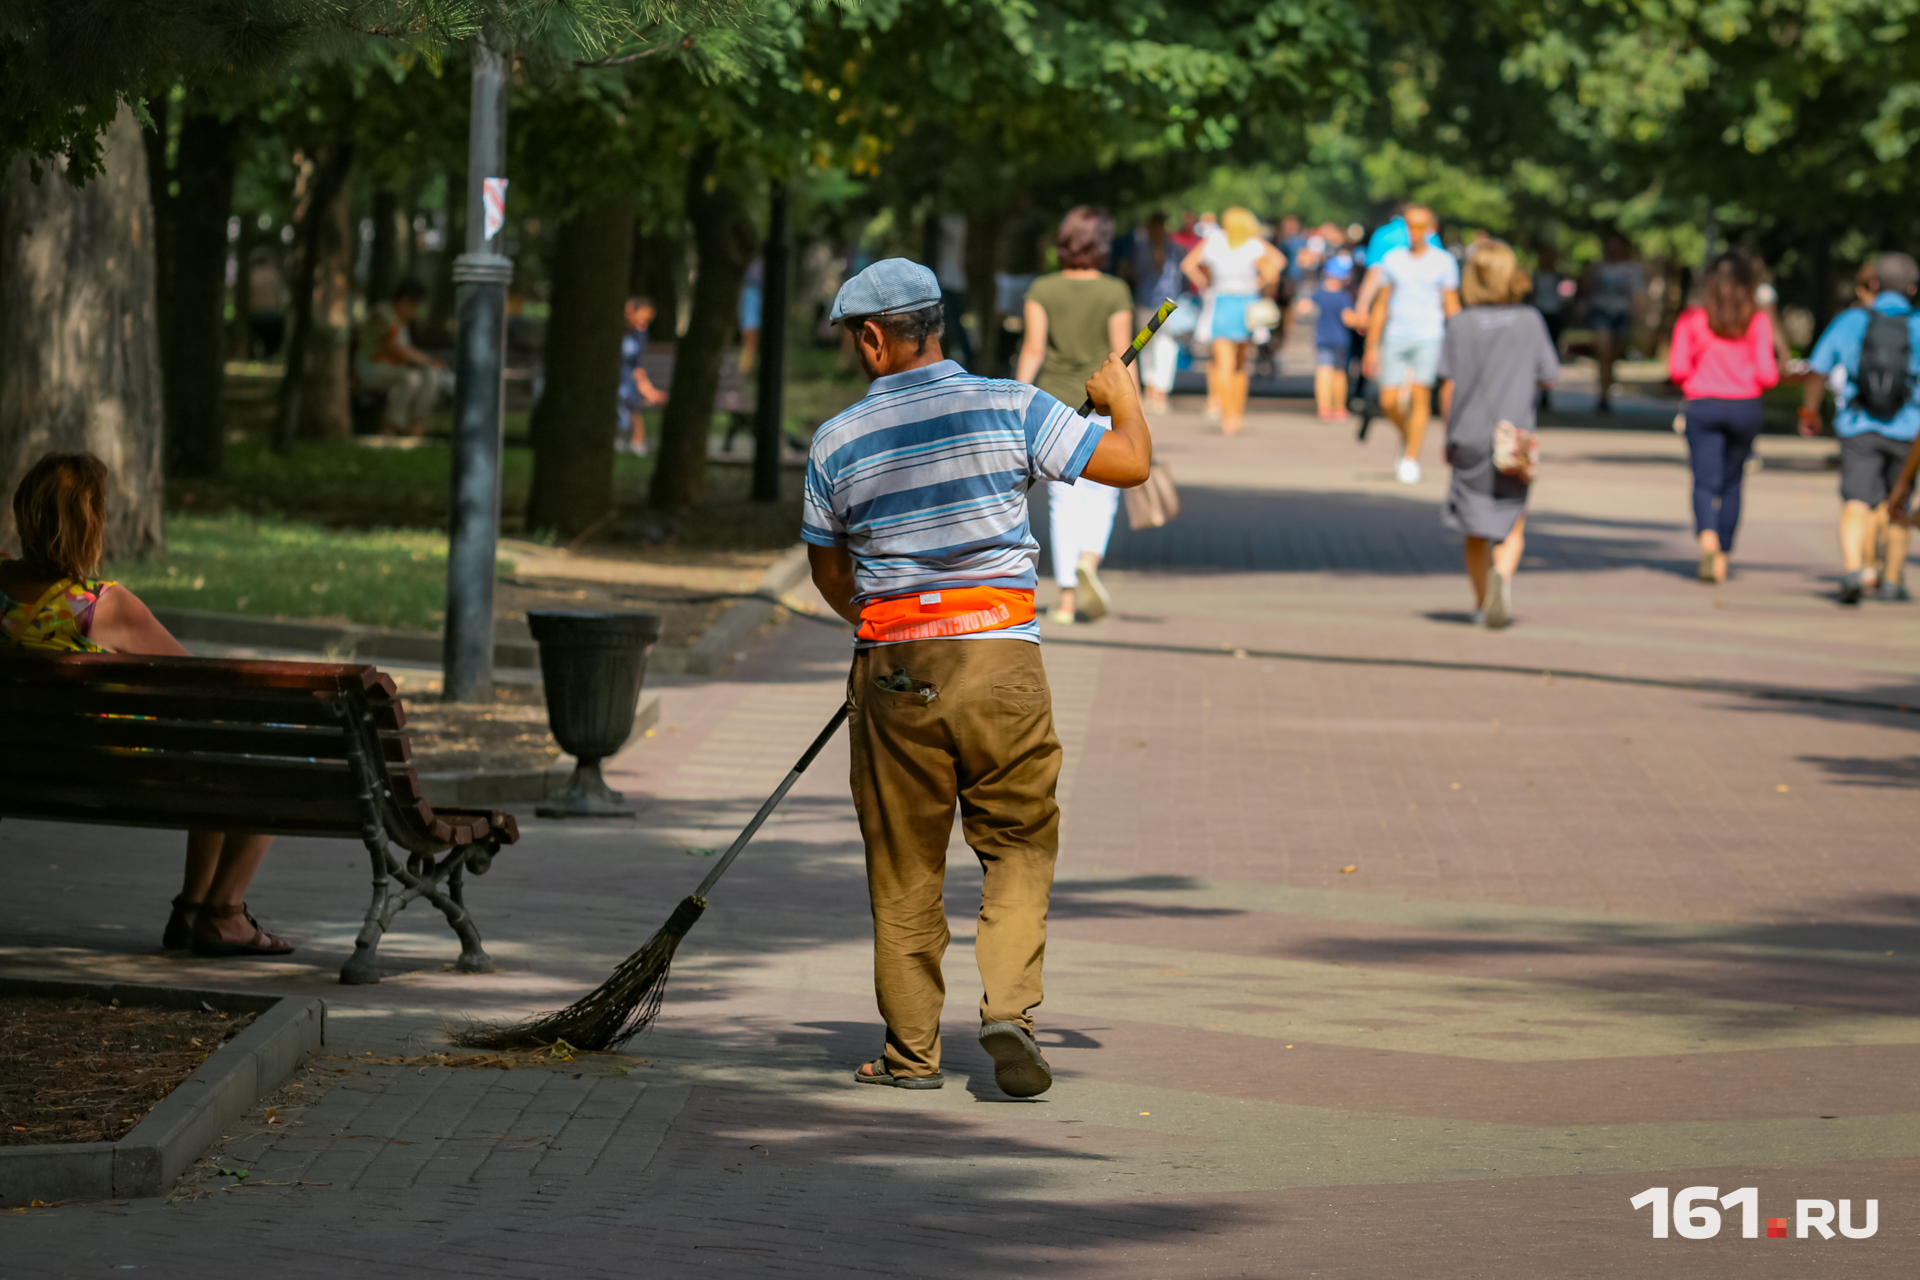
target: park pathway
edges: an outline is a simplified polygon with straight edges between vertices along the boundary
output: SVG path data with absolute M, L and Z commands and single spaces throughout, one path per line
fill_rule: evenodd
M 1344 428 L 1258 404 L 1245 437 L 1224 441 L 1186 412 L 1159 431 L 1187 505 L 1174 526 L 1115 539 L 1113 619 L 1051 632 L 1047 658 L 1065 748 L 1063 841 L 1040 1026 L 1059 1083 L 1038 1101 L 1002 1099 L 970 1031 L 978 989 L 969 948 L 979 872 L 956 840 L 951 865 L 947 1088 L 914 1093 L 855 1086 L 850 1070 L 877 1051 L 861 856 L 836 743 L 734 871 L 682 951 L 659 1027 L 627 1054 L 504 1072 L 352 1062 L 443 1050 L 446 1023 L 564 1004 L 651 933 L 833 709 L 845 676 L 845 632 L 799 618 L 769 633 L 724 680 L 664 683 L 662 722 L 610 772 L 645 804 L 635 825 L 538 823 L 468 892 L 502 973 L 461 977 L 437 920 L 417 915 L 386 946 L 400 972 L 376 988 L 331 986 L 362 908 L 362 853 L 340 841 L 282 841 L 253 895 L 274 927 L 304 943 L 291 963 L 220 967 L 155 952 L 178 837 L 18 823 L 0 825 L 11 894 L 0 908 L 0 961 L 10 969 L 313 992 L 328 999 L 333 1053 L 216 1154 L 247 1183 L 205 1172 L 182 1198 L 0 1214 L 0 1277 L 139 1272 L 188 1278 L 240 1266 L 266 1276 L 1082 1276 L 1094 1280 L 1193 1277 L 1908 1277 L 1920 1252 L 1920 882 L 1913 855 L 1920 771 L 1920 611 L 1831 603 L 1832 444 L 1766 439 L 1733 584 L 1707 589 L 1690 580 L 1683 443 L 1668 430 L 1551 431 L 1512 631 L 1472 629 L 1456 545 L 1436 527 L 1443 467 L 1411 490 L 1391 482 L 1390 426 L 1361 448 Z M 1756 1186 L 1761 1236 L 1655 1240 L 1633 1195 Z M 1768 1239 L 1764 1223 L 1807 1199 L 1879 1203 L 1872 1239 Z

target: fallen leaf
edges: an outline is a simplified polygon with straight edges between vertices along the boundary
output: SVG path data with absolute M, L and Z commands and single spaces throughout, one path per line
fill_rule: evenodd
M 264 1115 L 265 1122 L 269 1124 L 275 1124 L 280 1122 L 278 1115 L 277 1108 L 270 1107 L 265 1110 Z
M 1775 788 L 1777 792 L 1783 793 L 1788 792 L 1790 788 L 1787 784 L 1777 784 Z
M 1340 874 L 1352 874 L 1358 871 L 1357 865 L 1351 864 L 1339 868 Z

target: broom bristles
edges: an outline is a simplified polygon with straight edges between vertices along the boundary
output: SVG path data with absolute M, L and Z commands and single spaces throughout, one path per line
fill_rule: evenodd
M 602 1050 L 615 1049 L 651 1025 L 660 1010 L 673 957 L 679 944 L 706 909 L 704 899 L 690 896 L 680 903 L 667 921 L 642 947 L 626 959 L 601 986 L 566 1008 L 515 1023 L 475 1023 L 451 1037 L 456 1044 L 467 1047 L 498 1049 L 541 1047 L 562 1040 L 579 1049 Z

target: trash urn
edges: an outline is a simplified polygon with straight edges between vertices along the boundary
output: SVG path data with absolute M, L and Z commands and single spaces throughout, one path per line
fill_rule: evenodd
M 541 817 L 633 817 L 621 793 L 608 787 L 601 775 L 601 760 L 619 751 L 631 736 L 650 647 L 657 640 L 663 622 L 659 615 L 639 613 L 528 611 L 529 630 L 538 644 L 550 729 L 563 750 L 576 757 L 577 766 L 564 791 L 535 808 Z

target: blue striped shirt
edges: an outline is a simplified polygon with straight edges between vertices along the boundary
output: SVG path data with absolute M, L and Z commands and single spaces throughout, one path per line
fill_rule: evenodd
M 1029 527 L 1027 493 L 1038 480 L 1076 481 L 1105 429 L 1032 385 L 973 376 L 949 359 L 875 380 L 864 399 L 822 425 L 813 437 L 806 474 L 802 537 L 812 545 L 848 547 L 857 570 L 855 604 L 916 593 L 985 585 L 1033 590 L 1039 549 Z M 979 638 L 1019 638 L 1039 643 L 1037 621 L 980 634 Z

